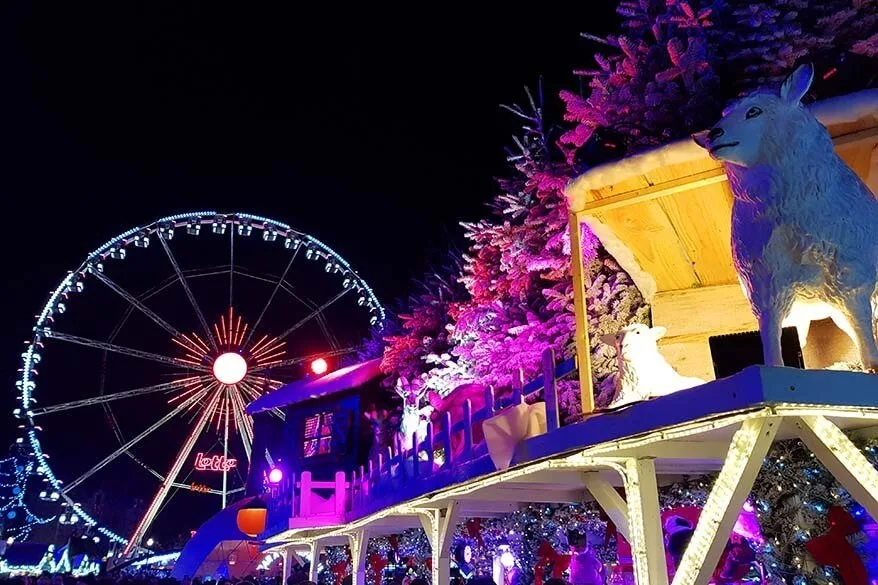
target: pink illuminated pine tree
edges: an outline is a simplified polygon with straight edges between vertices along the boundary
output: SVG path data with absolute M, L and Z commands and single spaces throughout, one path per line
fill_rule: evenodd
M 500 192 L 491 203 L 493 218 L 465 225 L 467 237 L 472 243 L 464 268 L 463 282 L 471 298 L 453 307 L 453 355 L 466 366 L 475 381 L 500 387 L 510 386 L 513 372 L 522 370 L 526 379 L 537 376 L 543 351 L 552 347 L 560 359 L 573 354 L 574 315 L 566 197 L 562 191 L 574 171 L 555 148 L 544 125 L 542 109 L 529 95 L 529 109 L 513 106 L 508 109 L 524 120 L 522 137 L 516 139 L 516 150 L 509 152 L 512 173 L 499 181 Z M 583 228 L 586 269 L 592 283 L 587 292 L 591 338 L 595 340 L 635 320 L 643 320 L 647 314 L 641 297 L 627 275 L 606 253 L 592 234 Z M 609 379 L 614 367 L 614 349 L 596 341 L 592 348 L 599 402 L 607 403 L 613 383 Z M 570 415 L 580 412 L 577 382 L 565 382 L 562 386 L 561 407 Z

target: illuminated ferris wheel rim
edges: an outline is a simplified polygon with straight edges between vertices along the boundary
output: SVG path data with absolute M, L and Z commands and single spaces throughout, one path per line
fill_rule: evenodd
M 37 433 L 40 428 L 33 424 L 31 407 L 36 384 L 34 380 L 35 366 L 42 359 L 38 350 L 44 337 L 51 337 L 50 326 L 55 312 L 62 313 L 67 309 L 63 302 L 71 292 L 82 292 L 82 282 L 86 275 L 102 268 L 102 262 L 109 257 L 125 257 L 125 249 L 132 244 L 136 246 L 153 235 L 161 237 L 169 232 L 172 238 L 174 229 L 200 230 L 200 226 L 230 225 L 247 230 L 247 236 L 253 229 L 262 230 L 264 240 L 271 242 L 283 238 L 285 248 L 306 249 L 307 259 L 325 259 L 327 272 L 340 272 L 344 279 L 344 287 L 356 289 L 361 295 L 358 304 L 365 305 L 373 314 L 370 323 L 379 326 L 385 319 L 385 310 L 369 285 L 357 273 L 344 258 L 323 242 L 282 222 L 265 217 L 242 212 L 224 213 L 213 211 L 198 211 L 163 217 L 146 225 L 132 228 L 114 237 L 90 253 L 78 268 L 68 273 L 54 290 L 38 315 L 33 330 L 35 334 L 22 355 L 22 366 L 16 385 L 21 408 L 15 411 L 22 414 L 21 418 L 29 423 L 19 427 L 25 429 L 26 438 L 37 461 L 37 471 L 45 476 L 51 486 L 70 507 L 70 514 L 77 514 L 84 524 L 96 530 L 113 542 L 129 545 L 128 539 L 102 526 L 65 492 L 61 481 L 55 475 L 41 446 Z

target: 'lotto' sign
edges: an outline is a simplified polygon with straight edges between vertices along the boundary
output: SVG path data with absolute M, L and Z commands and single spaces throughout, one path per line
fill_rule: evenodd
M 197 453 L 195 461 L 195 470 L 202 471 L 220 471 L 225 472 L 229 471 L 237 466 L 237 460 L 233 458 L 227 458 L 224 456 L 216 455 L 212 456 L 208 455 L 206 456 L 202 453 Z

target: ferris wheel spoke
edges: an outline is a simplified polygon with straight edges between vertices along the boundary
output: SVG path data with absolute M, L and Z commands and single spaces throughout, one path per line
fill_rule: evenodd
M 313 354 L 281 360 L 264 365 L 255 367 L 250 370 L 251 373 L 258 373 L 271 368 L 276 368 L 301 364 L 319 358 L 336 357 L 356 352 L 363 348 L 360 346 L 350 346 L 348 347 L 332 351 Z
M 159 392 L 172 390 L 186 387 L 190 385 L 196 384 L 200 381 L 201 377 L 187 377 L 180 380 L 118 392 L 112 394 L 100 395 L 92 397 L 48 406 L 32 410 L 33 416 L 37 416 L 57 412 L 88 406 L 100 404 L 127 398 Z
M 243 445 L 247 460 L 249 461 L 251 456 L 251 442 L 248 433 L 248 428 L 245 421 L 246 417 L 241 408 L 241 402 L 240 393 L 235 392 L 233 396 L 232 401 L 232 408 L 235 424 L 238 430 Z
M 254 438 L 254 432 L 252 424 L 252 421 L 246 413 L 246 406 L 242 398 L 239 393 L 237 397 L 238 403 L 238 410 L 241 421 L 242 434 L 242 438 L 248 461 L 250 461 L 252 457 L 252 446 Z
M 63 494 L 67 494 L 82 483 L 139 442 L 150 435 L 182 411 L 192 403 L 200 399 L 203 393 L 199 393 L 184 401 L 174 409 L 165 415 L 146 429 L 106 457 L 97 464 L 76 479 L 69 483 L 63 490 Z
M 253 279 L 262 282 L 273 283 L 285 292 L 291 297 L 309 310 L 314 310 L 318 309 L 317 304 L 310 300 L 297 294 L 291 284 L 284 278 L 277 280 L 273 278 L 270 279 L 262 276 L 251 274 L 238 268 L 235 271 L 237 275 Z M 321 314 L 317 318 L 325 338 L 332 348 L 337 348 L 339 344 L 336 338 L 330 331 L 323 315 Z M 293 256 L 302 248 L 298 247 Z
M 195 364 L 182 363 L 177 359 L 162 355 L 144 351 L 73 335 L 46 328 L 38 328 L 37 331 L 41 336 L 51 339 L 55 339 L 89 347 L 162 363 L 180 368 L 186 368 L 204 372 L 210 372 L 208 367 Z
M 216 391 L 202 412 L 198 420 L 182 446 L 169 471 L 143 517 L 130 538 L 123 554 L 127 555 L 139 544 L 147 530 L 157 515 L 160 508 L 176 480 L 184 463 L 189 456 L 199 436 L 207 424 L 212 411 L 216 408 L 216 404 L 221 395 L 221 391 Z
M 176 274 L 193 308 L 207 338 L 214 350 L 218 349 L 216 342 L 214 339 L 207 322 L 190 288 L 186 277 L 181 270 L 179 265 L 169 246 L 163 237 L 157 237 L 163 247 Z
M 246 347 L 262 320 L 267 311 L 290 270 L 296 258 L 301 247 L 296 247 L 281 276 L 276 282 L 270 295 L 266 303 L 250 331 L 244 344 Z
M 102 272 L 97 270 L 92 273 L 111 289 L 126 300 L 137 309 L 163 329 L 169 333 L 172 337 L 180 337 L 182 334 L 175 328 L 153 311 L 146 306 L 146 305 L 107 276 Z
M 142 467 L 148 472 L 157 478 L 160 482 L 164 480 L 164 476 L 151 467 L 147 465 L 130 451 L 126 451 L 126 455 Z
M 234 240 L 235 226 L 231 225 L 232 229 L 229 230 L 230 234 L 230 258 L 229 281 L 229 307 L 233 307 L 233 299 L 234 267 Z
M 277 337 L 277 340 L 283 340 L 292 333 L 321 313 L 351 290 L 351 288 L 346 288 L 317 308 L 308 315 L 299 321 Z

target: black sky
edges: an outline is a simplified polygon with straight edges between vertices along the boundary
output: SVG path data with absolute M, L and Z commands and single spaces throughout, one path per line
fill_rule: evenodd
M 271 216 L 327 241 L 356 267 L 385 303 L 407 292 L 410 278 L 423 272 L 453 243 L 461 244 L 458 222 L 484 216 L 484 204 L 494 192 L 493 177 L 503 172 L 504 151 L 516 121 L 497 104 L 522 100 L 522 89 L 543 75 L 550 109 L 559 112 L 557 90 L 579 87 L 572 69 L 590 65 L 594 46 L 579 38 L 579 32 L 606 33 L 614 28 L 613 1 L 591 0 L 575 3 L 531 3 L 521 10 L 506 2 L 492 9 L 480 4 L 411 3 L 395 9 L 372 3 L 351 8 L 337 3 L 237 3 L 221 9 L 216 3 L 110 2 L 5 3 L 0 10 L 0 199 L 3 207 L 2 250 L 6 269 L 5 320 L 0 348 L 3 382 L 11 394 L 23 342 L 50 289 L 91 250 L 122 230 L 167 214 L 199 209 L 238 210 Z M 0 439 L 11 440 L 10 425 L 3 423 Z

